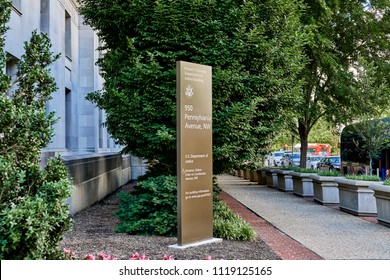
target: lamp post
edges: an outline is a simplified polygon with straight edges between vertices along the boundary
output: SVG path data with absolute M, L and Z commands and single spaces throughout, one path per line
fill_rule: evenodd
M 294 166 L 293 162 L 294 156 L 294 144 L 295 136 L 293 135 L 291 137 L 292 147 L 291 164 L 293 168 Z

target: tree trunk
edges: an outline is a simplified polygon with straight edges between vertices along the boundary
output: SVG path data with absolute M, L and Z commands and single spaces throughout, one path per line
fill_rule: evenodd
M 306 168 L 308 145 L 309 126 L 305 123 L 300 120 L 299 122 L 298 129 L 300 140 L 301 147 L 300 150 L 300 167 L 305 168 Z

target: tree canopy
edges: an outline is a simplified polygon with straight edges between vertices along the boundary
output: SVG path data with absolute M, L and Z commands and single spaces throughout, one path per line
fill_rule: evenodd
M 256 154 L 264 148 L 270 134 L 291 114 L 291 104 L 296 101 L 301 84 L 297 75 L 305 64 L 301 48 L 306 41 L 306 29 L 300 25 L 299 17 L 303 8 L 299 1 L 283 0 L 250 1 L 238 0 L 137 0 L 133 1 L 119 0 L 81 0 L 81 11 L 86 23 L 94 28 L 102 41 L 103 57 L 98 61 L 105 83 L 102 90 L 89 94 L 88 98 L 107 113 L 106 127 L 117 142 L 125 147 L 123 151 L 143 158 L 155 160 L 166 166 L 165 173 L 175 174 L 176 155 L 176 92 L 175 69 L 176 61 L 180 60 L 213 66 L 213 144 L 214 172 L 219 173 L 233 167 Z
M 305 80 L 300 99 L 296 102 L 298 114 L 290 125 L 300 137 L 301 147 L 306 148 L 310 131 L 321 117 L 333 123 L 346 124 L 358 119 L 362 114 L 375 116 L 389 105 L 390 99 L 389 83 L 390 59 L 390 43 L 389 39 L 390 25 L 390 2 L 381 0 L 374 1 L 360 0 L 304 0 L 307 10 L 303 15 L 301 19 L 303 26 L 309 26 L 311 38 L 304 48 L 305 54 L 309 60 L 300 77 Z M 306 162 L 306 149 L 301 149 L 301 165 Z
M 373 160 L 379 158 L 381 150 L 388 148 L 390 145 L 390 126 L 389 119 L 372 119 L 369 116 L 359 122 L 353 123 L 353 124 L 348 128 L 357 134 L 359 139 L 363 141 L 359 141 L 358 139 L 354 140 L 356 147 L 366 152 L 369 162 L 369 170 L 371 176 L 372 174 Z

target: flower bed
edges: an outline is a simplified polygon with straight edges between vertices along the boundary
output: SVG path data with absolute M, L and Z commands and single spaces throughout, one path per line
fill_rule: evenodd
M 95 256 L 94 254 L 90 253 L 86 255 L 87 256 L 81 258 L 77 256 L 75 252 L 72 252 L 68 249 L 64 248 L 63 251 L 64 253 L 63 258 L 66 260 L 117 260 L 119 259 L 103 252 L 100 253 Z M 138 252 L 136 252 L 130 256 L 127 260 L 150 260 L 150 258 L 146 257 L 145 254 L 140 255 Z M 169 256 L 165 254 L 162 258 L 162 260 L 174 260 L 174 257 L 170 256 Z M 212 260 L 212 256 L 207 256 L 202 260 Z

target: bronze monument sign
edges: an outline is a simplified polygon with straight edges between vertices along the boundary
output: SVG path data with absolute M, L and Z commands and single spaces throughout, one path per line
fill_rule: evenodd
M 211 67 L 182 61 L 177 61 L 177 166 L 178 188 L 178 245 L 181 246 L 213 239 L 213 220 L 212 199 L 213 195 L 212 182 L 212 89 Z

